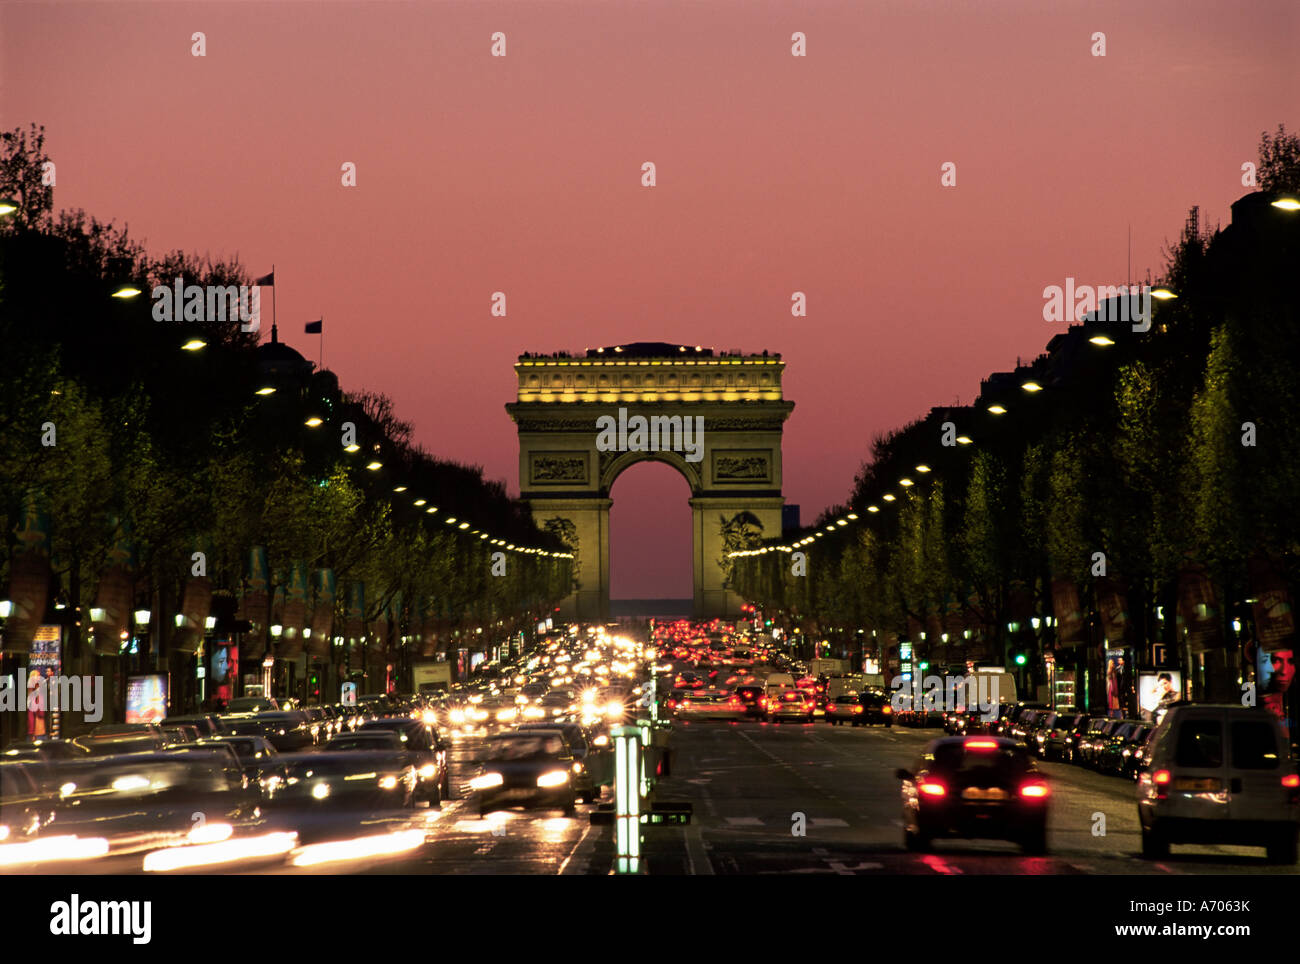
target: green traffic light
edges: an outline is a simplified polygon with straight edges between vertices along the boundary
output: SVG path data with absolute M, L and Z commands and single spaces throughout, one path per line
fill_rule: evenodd
M 918 669 L 925 672 L 929 667 L 929 662 L 922 662 L 918 663 Z
M 1017 665 L 1024 665 L 1026 662 L 1026 658 L 1024 654 L 1018 654 L 1015 659 Z

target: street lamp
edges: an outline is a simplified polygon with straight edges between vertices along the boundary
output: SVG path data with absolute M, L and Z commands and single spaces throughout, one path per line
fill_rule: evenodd
M 112 293 L 111 297 L 125 300 L 137 297 L 143 293 L 141 289 L 129 283 L 125 283 Z
M 1300 211 L 1300 200 L 1293 196 L 1285 195 L 1279 197 L 1271 202 L 1271 205 L 1284 211 L 1291 212 Z M 1 208 L 0 213 L 5 213 Z
M 206 347 L 206 342 L 198 338 L 192 338 L 188 340 L 181 346 L 182 350 L 189 351 L 196 351 Z
M 1108 337 L 1103 335 L 1097 335 L 1088 339 L 1092 344 L 1103 347 L 1114 345 L 1114 341 Z
M 1163 284 L 1155 286 L 1151 290 L 1151 296 L 1156 299 L 1161 301 L 1174 300 L 1179 296 L 1168 286 Z
M 305 422 L 306 427 L 311 427 L 313 428 L 318 427 L 323 423 L 323 419 L 317 416 L 310 416 Z
M 0 216 L 6 216 L 19 210 L 19 204 L 10 198 L 0 198 Z

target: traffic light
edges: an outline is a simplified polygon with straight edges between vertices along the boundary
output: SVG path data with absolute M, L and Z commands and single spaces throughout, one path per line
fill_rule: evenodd
M 309 676 L 309 691 L 318 701 L 320 697 L 320 678 L 318 673 L 312 672 Z
M 1016 655 L 1015 660 L 1016 664 L 1021 666 L 1025 665 L 1026 661 L 1026 656 L 1022 653 Z
M 922 661 L 917 664 L 918 669 L 923 672 L 929 669 L 929 665 L 928 661 Z

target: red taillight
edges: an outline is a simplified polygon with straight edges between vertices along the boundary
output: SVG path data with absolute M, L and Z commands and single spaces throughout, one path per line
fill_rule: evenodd
M 1021 786 L 1020 791 L 1021 796 L 1034 799 L 1045 798 L 1049 795 L 1049 787 L 1044 783 L 1028 783 Z
M 766 697 L 762 697 L 759 701 L 760 706 L 765 707 L 768 705 L 768 701 Z
M 1283 787 L 1293 788 L 1300 787 L 1300 775 L 1296 774 L 1291 774 L 1281 778 L 1281 783 Z
M 966 749 L 971 750 L 988 750 L 997 749 L 998 743 L 992 740 L 968 739 L 963 744 Z
M 882 707 L 882 713 L 887 714 L 892 714 L 892 706 L 887 705 Z
M 927 795 L 937 797 L 943 797 L 946 793 L 946 789 L 943 784 L 939 783 L 926 781 L 921 783 L 919 787 L 920 792 Z
M 862 713 L 864 709 L 860 706 L 856 706 L 854 707 L 853 708 L 853 712 L 856 713 Z
M 1172 778 L 1170 771 L 1161 769 L 1155 772 L 1152 777 L 1152 782 L 1158 785 L 1162 785 L 1170 783 Z

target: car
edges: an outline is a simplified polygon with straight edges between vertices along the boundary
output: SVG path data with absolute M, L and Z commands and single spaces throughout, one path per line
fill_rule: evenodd
M 250 786 L 258 788 L 264 794 L 272 792 L 285 777 L 284 768 L 279 761 L 279 753 L 269 741 L 259 736 L 220 736 L 200 740 L 198 745 L 222 744 L 231 747 Z
M 1072 741 L 1081 725 L 1086 725 L 1087 717 L 1077 712 L 1058 711 L 1048 715 L 1043 724 L 1035 733 L 1034 744 L 1031 748 L 1040 758 L 1047 760 L 1066 758 L 1068 749 L 1072 746 Z
M 765 715 L 766 699 L 763 686 L 757 683 L 746 683 L 736 687 L 734 691 L 740 702 L 746 718 L 761 718 Z
M 490 737 L 480 773 L 470 780 L 470 788 L 478 794 L 478 808 L 480 816 L 504 807 L 521 806 L 562 809 L 566 816 L 575 814 L 577 799 L 573 780 L 575 761 L 560 733 L 551 731 L 536 732 L 515 731 Z
M 252 735 L 262 735 L 268 740 L 281 752 L 298 752 L 316 744 L 311 726 L 304 712 L 300 710 L 262 712 L 248 718 L 258 730 Z M 232 735 L 248 735 L 242 722 L 233 720 L 226 723 Z
M 860 702 L 859 695 L 856 691 L 848 690 L 837 695 L 827 700 L 824 705 L 826 721 L 834 725 L 854 722 L 854 718 L 862 714 L 863 708 Z
M 198 731 L 199 738 L 204 738 L 217 736 L 224 732 L 224 727 L 217 715 L 207 714 L 185 714 L 183 715 L 170 715 L 161 720 L 159 725 L 164 728 L 185 725 L 194 726 Z
M 49 781 L 44 764 L 39 761 L 0 757 L 0 845 L 25 842 L 35 838 L 54 821 L 55 814 L 51 804 L 51 795 L 46 785 Z
M 406 809 L 415 805 L 418 776 L 409 754 L 383 750 L 362 750 L 339 752 L 324 751 L 282 755 L 279 761 L 285 765 L 285 778 L 268 801 L 277 807 L 344 808 L 370 812 L 377 810 Z
M 362 737 L 376 733 L 388 732 L 397 735 L 402 749 L 414 756 L 420 785 L 419 792 L 421 797 L 428 800 L 432 806 L 440 806 L 442 801 L 452 799 L 452 792 L 447 755 L 448 747 L 437 730 L 420 720 L 398 717 L 391 717 L 367 722 L 351 736 Z M 343 736 L 334 740 L 344 740 L 349 737 Z
M 223 749 L 190 746 L 154 752 L 98 757 L 58 765 L 60 783 L 57 820 L 60 824 L 83 820 L 93 827 L 111 828 L 114 823 L 150 830 L 189 829 L 193 812 L 205 813 L 210 820 L 218 816 L 251 815 L 259 801 L 233 756 Z
M 607 736 L 601 745 L 594 744 L 597 738 L 576 723 L 561 724 L 529 723 L 517 727 L 515 732 L 559 732 L 565 741 L 568 750 L 581 768 L 573 771 L 573 786 L 578 798 L 584 802 L 594 802 L 600 799 L 605 785 L 612 785 L 614 781 L 614 761 Z
M 893 708 L 889 695 L 871 691 L 860 694 L 859 703 L 862 708 L 862 714 L 856 714 L 852 722 L 853 726 L 881 724 L 887 728 L 891 727 L 893 722 Z
M 1084 765 L 1098 770 L 1106 748 L 1125 737 L 1135 726 L 1140 726 L 1142 721 L 1111 718 L 1099 730 L 1089 733 L 1087 739 L 1081 744 L 1081 753 Z
M 160 727 L 164 739 L 168 746 L 175 745 L 196 743 L 200 737 L 198 727 L 187 724 L 170 726 L 164 725 Z
M 73 741 L 93 755 L 97 756 L 116 755 L 125 753 L 161 750 L 166 742 L 159 726 L 151 723 L 139 724 L 102 724 L 94 728 L 90 733 L 78 737 Z
M 1126 721 L 1113 730 L 1107 742 L 1099 748 L 1094 765 L 1099 772 L 1118 775 L 1122 773 L 1125 755 L 1131 755 L 1131 748 L 1139 739 L 1144 739 L 1148 726 L 1140 721 Z
M 273 698 L 257 696 L 235 698 L 229 701 L 226 706 L 226 713 L 230 714 L 249 713 L 257 713 L 265 711 L 274 711 L 280 708 L 278 702 Z
M 897 769 L 902 788 L 904 844 L 909 851 L 927 851 L 936 838 L 1007 839 L 1019 843 L 1026 853 L 1040 855 L 1047 852 L 1047 815 L 1051 790 L 1026 746 L 1013 738 L 982 735 L 940 738 L 927 744 L 913 770 Z
M 1296 864 L 1300 823 L 1300 776 L 1290 756 L 1286 734 L 1277 719 L 1265 709 L 1231 704 L 1205 704 L 1174 702 L 1149 740 L 1146 765 L 1138 773 L 1137 800 L 1144 858 L 1167 858 L 1171 843 L 1247 844 L 1265 847 L 1269 863 Z
M 812 696 L 798 689 L 782 689 L 774 698 L 769 694 L 767 710 L 768 721 L 779 723 L 783 720 L 793 720 L 805 723 L 813 723 L 814 701 Z
M 745 715 L 745 708 L 740 699 L 734 692 L 723 690 L 708 689 L 697 691 L 682 699 L 675 709 L 676 718 L 685 722 L 713 720 L 718 721 L 734 721 L 742 719 Z

